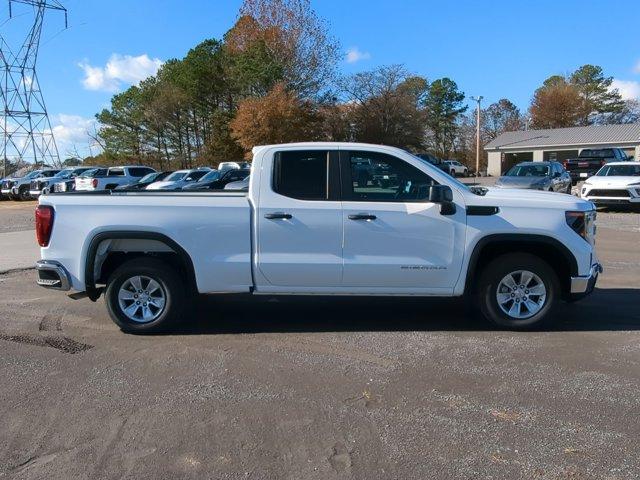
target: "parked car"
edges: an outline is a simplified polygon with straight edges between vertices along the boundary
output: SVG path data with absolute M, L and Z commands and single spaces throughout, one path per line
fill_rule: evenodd
M 235 181 L 228 183 L 224 186 L 224 190 L 239 190 L 244 191 L 248 190 L 249 187 L 250 175 L 247 175 L 243 180 Z
M 521 162 L 510 169 L 496 181 L 495 187 L 500 188 L 512 188 L 541 190 L 571 194 L 571 190 L 572 184 L 570 176 L 559 162 Z
M 437 157 L 428 153 L 416 154 L 417 157 L 422 159 L 435 166 L 446 173 L 451 174 L 451 170 L 448 164 L 447 164 Z
M 117 167 L 110 167 L 106 169 L 97 169 L 92 176 L 84 175 L 76 178 L 75 191 L 81 191 L 108 190 L 112 190 L 121 185 L 128 184 L 134 182 L 148 174 L 156 171 L 152 168 L 143 166 L 121 166 Z
M 468 177 L 468 167 L 456 160 L 447 160 L 442 162 L 449 166 L 449 173 L 453 176 L 459 176 Z
M 210 171 L 212 170 L 207 167 L 202 167 L 204 168 L 181 170 L 175 171 L 169 175 L 163 180 L 152 183 L 146 187 L 146 190 L 179 190 L 187 186 L 196 182 Z
M 468 296 L 476 301 L 483 316 L 503 328 L 522 329 L 537 327 L 553 318 L 554 308 L 560 300 L 576 300 L 592 292 L 601 269 L 594 246 L 596 213 L 593 204 L 572 196 L 532 190 L 523 195 L 511 190 L 470 188 L 421 159 L 395 147 L 332 142 L 310 143 L 263 146 L 254 149 L 254 173 L 247 195 L 221 191 L 198 195 L 170 191 L 159 197 L 119 191 L 117 203 L 106 190 L 85 198 L 82 193 L 42 196 L 36 212 L 36 230 L 42 258 L 37 264 L 38 283 L 44 287 L 81 292 L 95 301 L 104 291 L 108 313 L 121 330 L 141 333 L 162 330 L 187 318 L 181 313 L 194 294 L 220 293 L 291 294 Z M 353 185 L 352 161 L 368 157 L 377 165 L 384 164 L 390 180 L 385 188 L 372 184 L 365 188 Z
M 143 190 L 154 182 L 158 182 L 166 179 L 170 175 L 175 172 L 171 171 L 165 171 L 163 172 L 156 172 L 150 173 L 146 175 L 137 181 L 132 183 L 118 186 L 115 190 Z
M 579 154 L 577 159 L 567 160 L 563 162 L 564 167 L 569 173 L 572 179 L 574 185 L 579 181 L 590 177 L 596 173 L 601 167 L 610 162 L 629 161 L 630 159 L 622 149 L 618 148 L 604 148 L 602 149 L 583 149 Z
M 69 181 L 75 181 L 75 177 L 84 172 L 89 170 L 94 167 L 69 167 L 59 171 L 54 175 L 49 177 L 43 176 L 37 178 L 31 181 L 30 186 L 30 193 L 31 197 L 36 198 L 41 194 L 47 194 L 54 191 L 54 186 L 58 183 Z
M 192 183 L 182 189 L 192 191 L 195 190 L 222 190 L 229 183 L 241 180 L 248 176 L 250 173 L 250 169 L 232 169 L 222 173 L 218 172 L 219 174 L 215 180 L 213 175 L 207 180 L 203 177 L 202 181 L 196 183 Z
M 2 193 L 14 200 L 27 200 L 32 198 L 30 192 L 31 181 L 40 177 L 50 177 L 56 174 L 60 170 L 46 168 L 46 169 L 35 170 L 20 178 L 13 178 L 6 181 L 5 182 L 2 187 Z
M 75 179 L 80 176 L 90 174 L 100 167 L 92 166 L 88 166 L 86 167 L 77 167 L 66 169 L 60 172 L 54 177 L 53 177 L 43 193 L 55 193 L 73 191 L 75 190 Z M 106 172 L 106 168 L 102 170 Z
M 43 185 L 41 190 L 43 194 L 54 192 L 64 192 L 73 190 L 73 188 L 68 188 L 68 184 L 75 186 L 76 177 L 97 167 L 91 166 L 93 167 L 71 167 L 61 170 L 54 176 L 50 180 L 46 181 L 46 185 Z
M 605 165 L 593 176 L 588 179 L 583 185 L 581 189 L 581 198 L 588 200 L 597 205 L 640 205 L 640 162 L 634 161 L 629 162 L 612 162 Z

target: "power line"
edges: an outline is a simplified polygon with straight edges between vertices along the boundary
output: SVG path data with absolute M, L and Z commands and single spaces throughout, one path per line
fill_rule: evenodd
M 0 101 L 2 109 L 0 113 L 0 134 L 2 138 L 0 157 L 3 161 L 3 176 L 6 176 L 6 165 L 8 160 L 21 160 L 36 164 L 60 165 L 60 159 L 37 74 L 36 67 L 44 17 L 47 10 L 63 11 L 65 16 L 65 28 L 67 28 L 67 11 L 58 0 L 9 0 L 9 21 L 26 14 L 13 15 L 14 4 L 32 6 L 33 21 L 19 49 L 12 49 L 7 39 L 0 32 Z

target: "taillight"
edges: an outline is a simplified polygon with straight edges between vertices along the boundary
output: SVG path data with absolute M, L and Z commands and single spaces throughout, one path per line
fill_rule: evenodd
M 564 160 L 566 161 L 563 161 L 563 167 L 566 169 L 568 165 L 568 161 Z
M 96 178 L 95 177 L 92 181 L 93 188 L 97 188 L 98 184 L 98 179 Z
M 36 236 L 38 244 L 42 247 L 46 247 L 49 243 L 54 221 L 54 210 L 52 206 L 40 205 L 36 207 L 35 214 L 35 218 Z

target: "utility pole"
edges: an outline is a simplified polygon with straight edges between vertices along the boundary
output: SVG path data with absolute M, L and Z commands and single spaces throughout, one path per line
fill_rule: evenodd
M 480 177 L 480 129 L 481 101 L 483 100 L 483 96 L 476 97 L 470 97 L 477 102 L 476 135 L 476 177 Z

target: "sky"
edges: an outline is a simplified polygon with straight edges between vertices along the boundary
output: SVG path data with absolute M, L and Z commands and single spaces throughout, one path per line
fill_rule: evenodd
M 640 36 L 637 26 L 640 15 L 640 0 L 539 0 L 535 2 L 512 1 L 350 0 L 311 0 L 313 9 L 328 22 L 330 31 L 342 45 L 343 59 L 337 67 L 340 73 L 349 74 L 391 64 L 402 64 L 410 71 L 432 80 L 446 76 L 454 80 L 467 97 L 483 95 L 486 105 L 505 97 L 526 111 L 535 89 L 550 75 L 568 73 L 587 63 L 603 66 L 606 75 L 612 76 L 624 98 L 640 98 Z M 107 106 L 112 95 L 154 73 L 163 62 L 172 58 L 182 58 L 190 48 L 206 38 L 221 38 L 236 20 L 241 0 L 59 0 L 68 10 L 69 29 L 64 30 L 64 16 L 59 12 L 47 11 L 41 42 L 37 70 L 61 156 L 65 157 L 75 150 L 83 154 L 96 152 L 86 134 L 94 128 L 94 115 Z M 8 21 L 7 1 L 0 2 L 0 32 L 12 46 L 21 43 L 32 16 L 28 7 L 14 5 L 14 19 Z

